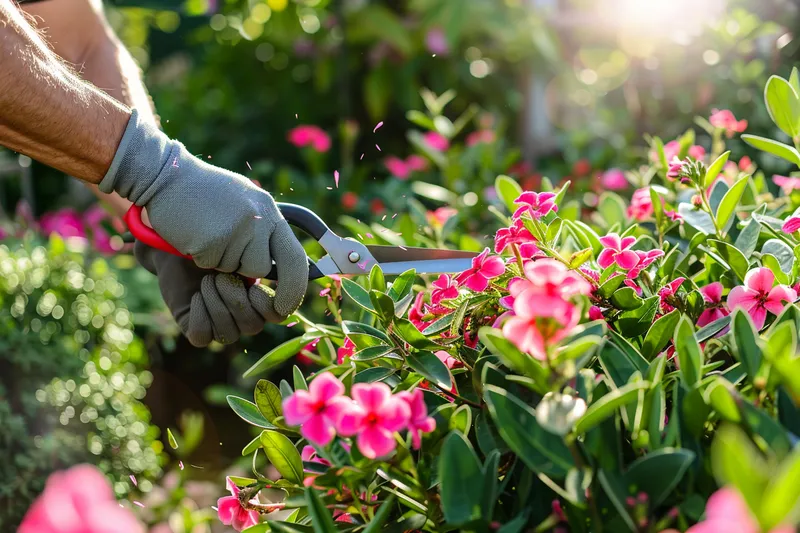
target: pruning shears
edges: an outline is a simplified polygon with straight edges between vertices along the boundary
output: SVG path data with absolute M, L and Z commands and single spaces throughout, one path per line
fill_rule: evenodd
M 306 208 L 295 204 L 279 203 L 277 205 L 287 222 L 317 240 L 327 254 L 315 262 L 309 257 L 309 279 L 314 280 L 332 275 L 353 276 L 368 275 L 374 265 L 379 265 L 385 275 L 398 275 L 414 268 L 418 274 L 446 274 L 462 272 L 471 268 L 473 258 L 477 257 L 478 253 L 444 249 L 410 248 L 396 246 L 366 245 L 350 238 L 343 238 L 335 234 L 317 214 Z M 149 246 L 191 260 L 191 255 L 182 254 L 142 221 L 142 207 L 133 204 L 124 216 L 124 220 L 134 238 Z M 272 268 L 266 279 L 277 280 L 277 268 Z

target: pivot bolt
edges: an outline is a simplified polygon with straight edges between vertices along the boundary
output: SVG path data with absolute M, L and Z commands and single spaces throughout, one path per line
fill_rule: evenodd
M 348 260 L 352 263 L 356 263 L 360 261 L 361 258 L 359 253 L 354 251 L 351 251 L 348 256 Z

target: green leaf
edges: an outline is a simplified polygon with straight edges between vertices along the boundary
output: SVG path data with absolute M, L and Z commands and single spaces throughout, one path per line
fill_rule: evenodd
M 567 345 L 559 348 L 554 359 L 554 364 L 558 365 L 568 361 L 573 361 L 586 356 L 591 356 L 594 352 L 602 343 L 602 338 L 595 335 L 589 335 L 578 338 Z
M 761 224 L 754 218 L 750 218 L 747 224 L 740 233 L 735 242 L 735 246 L 742 254 L 746 258 L 751 257 L 757 246 L 761 228 Z
M 735 182 L 726 193 L 721 202 L 716 214 L 718 228 L 725 229 L 731 220 L 746 188 L 750 176 L 746 175 Z
M 610 278 L 601 283 L 600 287 L 598 289 L 598 293 L 604 298 L 610 298 L 619 288 L 623 283 L 626 278 L 626 275 L 617 275 Z
M 635 487 L 634 492 L 644 491 L 649 497 L 649 504 L 654 508 L 660 506 L 675 489 L 695 459 L 695 453 L 689 450 L 669 448 L 662 449 L 653 451 L 633 462 L 624 475 L 626 485 Z
M 388 498 L 381 504 L 374 516 L 362 533 L 377 533 L 382 530 L 383 526 L 389 519 L 391 514 L 394 509 L 394 504 L 396 500 L 396 495 L 390 494 Z
M 485 385 L 484 396 L 489 412 L 502 439 L 519 457 L 527 466 L 538 473 L 563 480 L 569 470 L 575 466 L 571 454 L 561 438 L 544 430 L 538 423 L 534 411 L 521 400 L 504 389 L 491 385 Z
M 800 98 L 792 85 L 786 80 L 778 76 L 774 75 L 769 78 L 765 87 L 765 100 L 769 114 L 774 123 L 785 133 L 793 139 L 800 134 Z
M 697 332 L 695 336 L 697 341 L 701 343 L 709 339 L 721 331 L 729 325 L 731 320 L 730 316 L 725 316 L 715 321 L 710 323 L 699 330 Z
M 386 281 L 383 273 L 379 265 L 375 264 L 372 268 L 370 272 L 369 279 L 369 285 L 370 289 L 382 293 L 386 291 Z
M 168 442 L 171 448 L 174 449 L 178 449 L 178 444 L 170 428 L 167 428 L 167 432 Z
M 453 321 L 454 313 L 450 313 L 438 319 L 431 324 L 422 332 L 424 336 L 429 336 L 440 332 L 444 330 L 449 328 Z
M 337 531 L 334 521 L 330 512 L 322 502 L 316 490 L 311 487 L 306 487 L 305 492 L 305 497 L 307 502 L 309 515 L 311 518 L 311 522 L 315 533 L 331 533 Z
M 763 254 L 769 254 L 775 257 L 779 264 L 781 272 L 787 275 L 791 274 L 794 262 L 794 250 L 784 242 L 778 239 L 770 239 L 764 243 L 761 252 Z M 778 272 L 777 277 L 782 277 Z
M 275 426 L 268 422 L 261 414 L 255 404 L 251 403 L 245 399 L 230 395 L 226 398 L 231 409 L 242 419 L 252 425 L 263 428 L 270 429 L 275 429 Z
M 623 312 L 617 318 L 617 323 L 621 332 L 628 337 L 637 337 L 645 333 L 650 327 L 660 304 L 660 297 L 656 295 L 645 300 L 642 306 L 636 309 Z
M 260 435 L 253 438 L 243 449 L 241 455 L 246 456 L 251 454 L 261 447 Z
M 733 389 L 733 384 L 721 376 L 715 379 L 708 387 L 705 392 L 704 396 L 707 402 L 722 419 L 730 422 L 737 423 L 741 421 L 741 415 L 735 399 L 731 392 Z
M 569 261 L 569 268 L 575 270 L 587 261 L 591 259 L 593 253 L 591 248 L 586 248 L 576 252 L 571 255 Z
M 406 342 L 415 348 L 423 350 L 440 349 L 441 346 L 432 341 L 420 332 L 413 323 L 406 319 L 396 319 L 394 323 L 394 331 Z
M 708 242 L 714 245 L 722 259 L 726 261 L 740 281 L 744 282 L 744 278 L 749 268 L 749 262 L 742 252 L 734 246 L 726 242 L 709 239 Z
M 757 449 L 746 435 L 740 428 L 730 425 L 723 425 L 718 429 L 711 448 L 712 469 L 720 485 L 733 485 L 744 498 L 750 509 L 760 509 L 764 491 L 769 482 L 770 476 L 770 470 Z
M 409 354 L 406 360 L 407 364 L 415 371 L 437 386 L 447 391 L 451 390 L 452 384 L 452 377 L 448 368 L 434 353 L 427 351 L 422 351 Z
M 416 269 L 412 269 L 405 272 L 399 276 L 392 282 L 388 292 L 388 295 L 396 302 L 401 300 L 411 293 L 416 276 Z
M 260 439 L 268 460 L 278 471 L 282 477 L 289 481 L 298 485 L 302 485 L 304 477 L 302 460 L 300 455 L 292 442 L 284 435 L 275 431 L 262 431 Z
M 637 399 L 640 390 L 649 388 L 651 384 L 647 381 L 638 381 L 613 390 L 600 398 L 590 405 L 586 412 L 577 422 L 574 429 L 575 433 L 579 435 L 587 432 L 597 426 L 610 417 L 620 408 Z
M 503 202 L 510 213 L 514 213 L 518 207 L 514 202 L 523 192 L 521 187 L 515 180 L 508 176 L 504 175 L 499 175 L 495 181 L 495 188 L 497 195 Z
M 684 221 L 700 232 L 706 235 L 712 235 L 716 233 L 713 221 L 708 213 L 699 209 L 696 209 L 692 204 L 681 202 L 678 206 L 678 213 L 682 216 Z
M 304 375 L 300 368 L 294 364 L 293 369 L 293 381 L 295 390 L 308 390 L 308 386 Z
M 800 74 L 798 71 L 797 67 L 793 67 L 790 75 L 789 82 L 792 86 L 796 93 L 800 94 Z
M 249 378 L 267 371 L 280 365 L 296 355 L 305 346 L 314 340 L 322 336 L 321 332 L 312 333 L 308 332 L 303 335 L 292 339 L 283 343 L 275 348 L 265 355 L 249 368 L 243 375 L 244 378 Z
M 396 316 L 395 303 L 388 295 L 376 290 L 370 290 L 369 295 L 371 301 L 380 319 L 385 324 L 390 324 Z
M 746 134 L 741 136 L 742 140 L 751 146 L 755 148 L 766 152 L 790 162 L 800 167 L 800 153 L 793 147 L 767 138 Z
M 708 188 L 712 184 L 724 167 L 727 161 L 731 151 L 726 151 L 717 158 L 708 168 L 706 172 L 704 183 L 704 188 Z
M 282 399 L 280 391 L 276 385 L 269 381 L 261 379 L 257 382 L 254 395 L 255 397 L 255 404 L 260 412 L 266 420 L 272 423 L 277 417 L 283 416 L 282 405 Z
M 641 351 L 644 358 L 650 360 L 662 351 L 671 339 L 675 331 L 675 329 L 680 318 L 680 314 L 678 310 L 674 310 L 656 320 L 647 332 Z
M 374 314 L 376 311 L 373 306 L 369 294 L 365 289 L 355 282 L 347 278 L 342 278 L 342 287 L 345 293 L 355 302 L 361 307 Z
M 619 309 L 628 310 L 636 309 L 643 305 L 643 300 L 638 295 L 634 289 L 630 287 L 624 287 L 617 290 L 611 295 L 611 302 Z
M 481 518 L 481 499 L 483 491 L 483 473 L 479 461 L 471 444 L 460 432 L 454 431 L 446 438 L 439 457 L 439 472 L 441 504 L 445 519 L 450 526 L 459 526 L 468 524 Z
M 478 336 L 480 340 L 488 349 L 492 354 L 496 355 L 505 366 L 525 376 L 532 378 L 538 385 L 540 389 L 537 391 L 543 394 L 549 390 L 548 379 L 550 372 L 536 360 L 527 354 L 522 353 L 517 347 L 505 338 L 500 330 L 484 327 L 479 330 Z
M 680 369 L 679 371 L 683 382 L 689 389 L 693 388 L 700 380 L 703 361 L 702 353 L 699 345 L 694 335 L 694 326 L 687 317 L 682 316 L 676 329 L 674 335 L 674 341 Z
M 345 334 L 352 339 L 353 336 L 359 334 L 376 338 L 378 343 L 389 344 L 393 344 L 391 338 L 384 332 L 366 324 L 346 320 L 342 322 L 342 330 Z
M 597 473 L 597 477 L 604 491 L 619 514 L 620 517 L 631 532 L 639 531 L 637 527 L 631 518 L 629 510 L 626 504 L 627 491 L 619 477 L 615 472 L 608 471 L 600 469 Z M 620 530 L 619 526 L 616 526 L 615 532 Z
M 756 336 L 755 327 L 748 313 L 738 308 L 734 310 L 732 317 L 732 332 L 736 347 L 735 354 L 738 360 L 742 363 L 747 375 L 751 381 L 756 377 L 761 366 L 762 356 L 762 351 L 758 344 Z
M 372 383 L 382 381 L 395 373 L 395 370 L 391 368 L 381 367 L 372 367 L 357 373 L 354 379 L 354 383 Z
M 600 195 L 597 209 L 604 222 L 610 227 L 616 223 L 623 225 L 627 220 L 625 203 L 620 196 L 612 192 L 605 192 Z
M 764 493 L 761 511 L 758 515 L 765 531 L 770 531 L 782 524 L 794 524 L 798 521 L 800 509 L 800 484 L 798 480 L 800 476 L 800 450 L 796 450 L 781 463 L 777 476 L 772 477 Z
M 350 358 L 355 361 L 371 361 L 386 356 L 394 351 L 395 347 L 383 345 L 379 345 L 377 346 L 372 346 L 359 351 L 355 353 Z

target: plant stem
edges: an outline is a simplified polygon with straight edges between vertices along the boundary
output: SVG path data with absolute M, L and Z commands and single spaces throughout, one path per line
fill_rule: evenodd
M 465 398 L 457 394 L 450 391 L 446 390 L 434 383 L 430 383 L 445 395 L 455 400 L 458 400 L 481 410 L 482 405 L 471 400 Z
M 707 210 L 715 229 L 716 236 L 721 239 L 722 237 L 720 230 L 718 226 L 717 221 L 709 202 L 705 191 L 703 187 L 699 186 L 697 188 L 704 206 Z

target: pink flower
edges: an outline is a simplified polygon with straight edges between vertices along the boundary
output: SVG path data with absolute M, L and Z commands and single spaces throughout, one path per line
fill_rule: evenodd
M 667 299 L 675 295 L 680 285 L 687 279 L 683 277 L 679 277 L 674 280 L 666 284 L 659 292 L 661 309 L 663 313 L 668 313 L 675 309 L 674 307 L 668 303 Z
M 429 52 L 435 55 L 447 55 L 449 51 L 449 46 L 444 31 L 440 28 L 432 28 L 426 33 L 425 42 L 426 47 Z
M 406 162 L 399 158 L 394 156 L 389 156 L 384 160 L 384 164 L 391 175 L 401 180 L 405 180 L 409 178 L 411 171 Z
M 604 320 L 605 318 L 602 311 L 599 307 L 592 305 L 589 309 L 588 315 L 590 320 Z
M 496 133 L 492 130 L 478 130 L 473 132 L 468 135 L 465 142 L 466 146 L 471 147 L 480 144 L 490 144 L 496 141 Z
M 458 210 L 450 207 L 441 207 L 433 211 L 426 212 L 427 218 L 429 222 L 433 225 L 443 226 L 450 218 L 458 214 Z
M 713 109 L 709 121 L 715 128 L 726 130 L 724 131 L 729 139 L 736 133 L 741 133 L 745 131 L 748 124 L 748 120 L 737 121 L 731 110 L 723 110 Z
M 468 269 L 457 276 L 456 281 L 459 286 L 465 286 L 475 292 L 483 292 L 488 288 L 490 279 L 496 278 L 505 272 L 505 265 L 502 259 L 496 256 L 489 256 L 490 251 L 487 247 L 481 254 L 472 260 L 472 268 Z
M 600 180 L 600 184 L 603 189 L 610 190 L 622 190 L 627 188 L 629 184 L 622 170 L 616 168 L 612 168 L 602 173 Z
M 769 268 L 759 267 L 748 272 L 745 278 L 743 286 L 733 287 L 728 296 L 728 304 L 731 309 L 741 308 L 748 312 L 759 331 L 764 325 L 768 311 L 776 315 L 780 314 L 785 306 L 784 302 L 793 302 L 797 297 L 795 290 L 785 285 L 777 285 L 773 287 L 775 280 L 775 276 Z
M 685 533 L 761 533 L 761 529 L 757 522 L 750 512 L 745 501 L 735 489 L 727 487 L 723 487 L 710 496 L 706 505 L 705 520 L 689 528 Z M 796 529 L 788 525 L 774 528 L 768 533 L 793 533 Z
M 95 250 L 105 254 L 115 253 L 116 251 L 111 245 L 111 237 L 102 225 L 102 222 L 110 219 L 109 213 L 98 204 L 95 204 L 87 209 L 83 216 L 83 222 L 91 230 L 92 238 L 92 244 Z
M 436 306 L 444 300 L 451 300 L 457 298 L 459 295 L 458 286 L 454 279 L 447 275 L 442 273 L 437 280 L 432 283 L 433 289 L 431 292 L 431 303 Z
M 291 426 L 301 426 L 301 434 L 309 441 L 320 446 L 324 446 L 331 442 L 336 434 L 335 427 L 336 422 L 350 403 L 344 395 L 345 387 L 331 372 L 324 372 L 311 381 L 308 391 L 302 390 L 297 390 L 283 402 L 284 417 L 287 424 Z
M 440 350 L 434 353 L 445 365 L 450 370 L 457 368 L 463 367 L 463 362 L 453 357 L 447 352 L 443 350 Z
M 679 178 L 683 170 L 684 165 L 684 161 L 675 157 L 669 162 L 666 177 L 673 180 Z
M 145 529 L 129 510 L 122 508 L 115 499 L 111 485 L 99 470 L 89 465 L 78 465 L 66 471 L 55 472 L 48 478 L 44 491 L 28 510 L 17 532 L 22 533 L 144 533 Z
M 223 524 L 232 526 L 236 531 L 241 531 L 255 525 L 259 522 L 259 515 L 258 511 L 244 509 L 241 504 L 239 498 L 240 488 L 228 477 L 226 480 L 226 485 L 232 496 L 220 497 L 217 503 L 218 511 L 218 517 Z M 258 503 L 255 499 L 250 502 Z
M 528 262 L 540 257 L 546 257 L 534 242 L 530 242 L 519 245 L 519 252 L 524 264 L 528 263 Z M 506 263 L 513 264 L 517 262 L 517 256 L 511 256 Z
M 426 170 L 428 165 L 427 160 L 423 157 L 415 154 L 411 154 L 406 160 L 406 164 L 411 171 L 421 171 Z
M 394 433 L 403 429 L 407 424 L 411 415 L 411 410 L 407 402 L 396 396 L 392 396 L 389 386 L 381 382 L 368 384 L 358 383 L 352 387 L 351 394 L 354 401 L 343 412 L 339 419 L 338 428 L 340 435 L 348 437 L 357 435 L 356 441 L 359 449 L 364 456 L 370 459 L 386 456 L 396 448 Z
M 425 304 L 424 300 L 425 294 L 424 292 L 419 292 L 416 297 L 414 303 L 408 313 L 408 319 L 416 326 L 419 331 L 422 331 L 434 322 L 431 321 L 427 321 L 422 318 L 428 313 L 424 308 Z
M 664 146 L 665 159 L 669 162 L 679 155 L 680 149 L 680 143 L 676 140 L 672 140 Z M 698 161 L 702 160 L 706 153 L 705 149 L 699 145 L 693 145 L 688 150 L 688 155 Z M 652 162 L 658 162 L 657 154 L 651 151 L 650 155 Z
M 629 270 L 637 266 L 640 260 L 636 252 L 629 249 L 636 241 L 636 237 L 630 236 L 622 238 L 616 233 L 612 233 L 600 238 L 600 242 L 606 247 L 600 254 L 597 259 L 597 263 L 604 269 L 615 263 L 622 269 Z
M 527 243 L 532 243 L 535 239 L 531 232 L 525 226 L 523 220 L 518 218 L 514 221 L 510 227 L 506 228 L 502 228 L 497 231 L 495 237 L 495 252 L 499 254 L 505 251 L 510 245 L 515 244 L 521 245 Z
M 793 215 L 786 219 L 782 227 L 782 231 L 788 234 L 792 234 L 800 229 L 800 216 Z
M 422 389 L 418 388 L 411 393 L 404 391 L 395 396 L 407 403 L 410 413 L 407 427 L 412 439 L 413 448 L 418 450 L 421 446 L 421 435 L 424 433 L 429 433 L 435 430 L 436 426 L 436 422 L 432 417 L 428 416 L 427 407 L 425 403 Z
M 302 147 L 311 146 L 317 152 L 324 153 L 330 150 L 331 144 L 330 138 L 323 130 L 316 126 L 310 125 L 301 125 L 290 130 L 287 137 L 289 142 L 298 147 Z
M 630 280 L 634 279 L 645 269 L 649 266 L 657 259 L 665 255 L 664 251 L 659 249 L 644 251 L 635 251 L 639 259 L 638 264 L 628 272 L 627 277 Z
M 723 285 L 717 281 L 705 286 L 700 288 L 700 290 L 707 305 L 706 309 L 702 312 L 697 322 L 697 327 L 703 327 L 725 316 L 729 315 L 729 312 L 722 302 Z
M 522 205 L 513 213 L 513 218 L 516 219 L 527 213 L 534 219 L 537 220 L 547 215 L 552 211 L 557 211 L 558 207 L 555 203 L 555 193 L 549 192 L 536 193 L 527 191 L 521 194 L 513 203 Z
M 424 140 L 427 145 L 434 150 L 442 152 L 447 150 L 449 147 L 449 141 L 442 135 L 436 132 L 431 131 L 424 134 L 423 137 Z
M 793 190 L 800 189 L 800 178 L 796 177 L 791 177 L 776 175 L 774 175 L 772 179 L 775 184 L 776 184 L 783 190 L 784 194 L 790 194 Z
M 351 357 L 356 351 L 356 345 L 348 338 L 346 338 L 343 346 L 337 349 L 337 364 L 342 364 L 346 358 Z
M 637 189 L 633 194 L 630 206 L 627 209 L 627 216 L 633 219 L 640 221 L 646 220 L 652 216 L 654 211 L 649 188 L 643 188 L 641 189 Z
M 61 236 L 67 238 L 74 237 L 86 239 L 86 232 L 80 214 L 72 208 L 64 208 L 53 212 L 47 213 L 41 217 L 40 222 L 41 231 L 45 235 L 56 233 Z
M 522 351 L 529 353 L 535 358 L 542 360 L 547 359 L 548 347 L 564 338 L 580 321 L 580 309 L 569 300 L 572 296 L 589 294 L 590 286 L 584 280 L 566 268 L 563 264 L 551 259 L 542 259 L 524 265 L 526 279 L 513 282 L 509 288 L 510 294 L 513 298 L 513 316 L 508 317 L 503 325 L 503 334 Z

